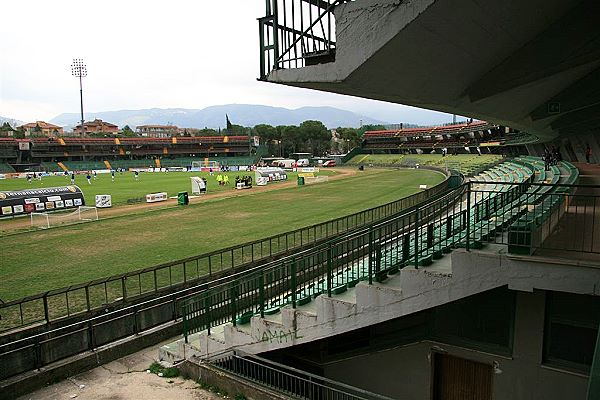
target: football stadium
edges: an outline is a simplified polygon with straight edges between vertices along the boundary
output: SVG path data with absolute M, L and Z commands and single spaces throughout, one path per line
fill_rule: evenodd
M 426 399 L 437 400 L 548 399 L 600 399 L 600 56 L 599 6 L 591 1 L 528 1 L 523 3 L 367 0 L 266 0 L 265 15 L 258 20 L 260 81 L 420 107 L 468 117 L 435 126 L 382 126 L 363 130 L 354 149 L 321 157 L 296 152 L 273 158 L 268 139 L 252 132 L 244 136 L 229 129 L 210 136 L 130 137 L 50 134 L 0 138 L 0 399 L 11 399 L 150 347 L 163 367 L 239 399 Z

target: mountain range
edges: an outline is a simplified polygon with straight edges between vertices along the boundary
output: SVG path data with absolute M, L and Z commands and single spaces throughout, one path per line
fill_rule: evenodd
M 17 128 L 16 127 L 24 124 L 24 122 L 22 121 L 11 118 L 4 117 L 0 116 L 0 125 L 2 125 L 6 122 L 8 122 L 13 128 Z
M 342 127 L 358 127 L 362 124 L 385 124 L 385 122 L 352 112 L 332 107 L 304 107 L 296 109 L 258 105 L 236 104 L 212 106 L 202 109 L 190 109 L 176 108 L 162 109 L 158 108 L 135 110 L 125 110 L 85 113 L 85 120 L 99 119 L 121 126 L 129 125 L 133 129 L 138 125 L 161 124 L 170 124 L 185 128 L 226 128 L 226 120 L 225 115 L 227 114 L 231 123 L 244 126 L 254 126 L 259 124 L 282 125 L 297 125 L 307 120 L 316 120 L 320 121 L 329 128 Z M 62 113 L 48 122 L 68 128 L 77 125 L 80 119 L 80 113 Z

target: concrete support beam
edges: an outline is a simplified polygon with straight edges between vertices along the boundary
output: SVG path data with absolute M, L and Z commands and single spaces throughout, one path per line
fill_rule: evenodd
M 515 52 L 469 87 L 466 91 L 472 102 L 536 81 L 540 80 L 572 68 L 600 60 L 600 32 L 597 28 L 597 17 L 600 13 L 600 3 L 593 0 L 585 0 L 578 5 L 520 49 Z
M 571 112 L 578 111 L 596 105 L 600 104 L 600 67 L 589 74 L 539 106 L 530 113 L 530 117 L 534 121 L 547 118 L 555 118 Z

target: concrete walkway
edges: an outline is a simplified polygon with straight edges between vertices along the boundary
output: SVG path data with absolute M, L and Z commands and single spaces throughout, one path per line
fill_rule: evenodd
M 72 399 L 93 400 L 135 400 L 139 399 L 150 400 L 212 400 L 221 399 L 222 397 L 199 388 L 198 384 L 192 380 L 185 380 L 181 378 L 163 378 L 145 371 L 157 358 L 159 345 L 157 345 L 67 379 L 19 398 L 17 400 L 68 400 Z

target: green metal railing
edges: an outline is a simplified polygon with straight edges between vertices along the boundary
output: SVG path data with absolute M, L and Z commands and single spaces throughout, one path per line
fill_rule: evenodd
M 364 280 L 370 283 L 383 280 L 387 275 L 396 273 L 406 265 L 425 266 L 457 246 L 470 246 L 469 220 L 478 218 L 470 207 L 469 185 L 465 184 L 450 192 L 436 196 L 425 204 L 420 204 L 385 221 L 372 223 L 358 230 L 303 251 L 220 281 L 213 281 L 203 293 L 183 303 L 182 310 L 185 340 L 190 334 L 211 328 L 229 322 L 234 324 L 247 322 L 252 314 L 263 316 L 279 310 L 282 306 L 290 304 L 294 307 L 307 303 L 310 299 L 322 294 L 329 296 L 340 293 Z M 512 201 L 522 193 L 524 187 L 516 186 L 502 195 L 502 202 Z
M 563 217 L 565 208 L 573 207 L 572 198 L 576 185 L 547 184 L 534 182 L 544 174 L 533 174 L 537 166 L 511 163 L 496 167 L 499 181 L 465 183 L 453 192 L 432 197 L 427 203 L 421 204 L 385 220 L 369 224 L 360 229 L 284 258 L 266 264 L 252 270 L 209 285 L 206 291 L 183 302 L 182 311 L 185 341 L 192 333 L 207 330 L 210 335 L 210 328 L 230 322 L 234 325 L 246 323 L 254 316 L 274 313 L 287 304 L 296 307 L 307 303 L 317 296 L 339 294 L 361 281 L 382 281 L 409 264 L 417 268 L 428 265 L 458 247 L 481 249 L 487 241 L 509 244 L 509 251 L 524 247 L 543 248 L 544 241 L 557 226 L 555 222 L 550 229 L 545 221 L 558 221 Z M 530 236 L 535 239 L 524 243 L 520 231 L 515 232 L 521 221 L 534 221 L 536 225 L 529 224 Z M 595 207 L 596 199 L 593 195 L 593 206 L 585 210 L 593 226 L 596 222 L 600 209 Z M 570 249 L 581 252 L 594 252 L 598 251 L 596 244 L 591 247 Z M 593 227 L 588 234 L 593 239 L 595 231 Z
M 62 318 L 83 313 L 113 305 L 133 302 L 138 298 L 194 285 L 204 278 L 215 277 L 244 269 L 303 248 L 357 229 L 367 224 L 389 217 L 426 200 L 430 197 L 447 190 L 449 182 L 448 179 L 434 187 L 395 201 L 345 216 L 261 239 L 123 274 L 99 279 L 0 304 L 0 332 L 40 323 L 47 323 Z
M 261 385 L 295 399 L 349 400 L 391 400 L 391 398 L 377 394 L 316 375 L 269 360 L 258 356 L 236 351 L 212 359 L 209 364 L 226 374 L 235 376 L 244 380 Z

